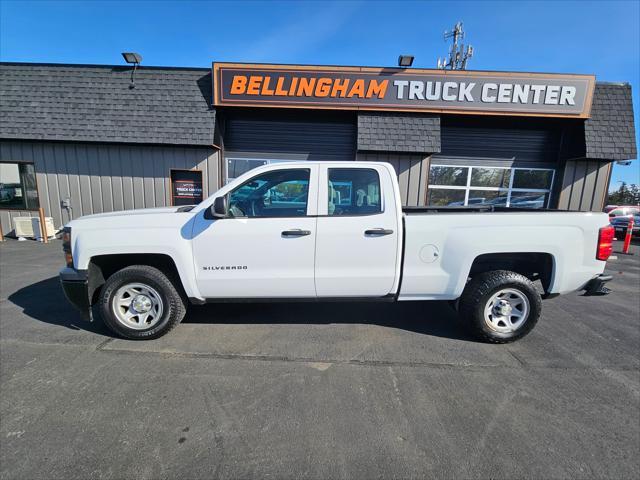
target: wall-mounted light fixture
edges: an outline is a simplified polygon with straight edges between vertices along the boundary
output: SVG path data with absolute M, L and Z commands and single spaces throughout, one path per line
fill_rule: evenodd
M 122 55 L 124 59 L 128 64 L 134 64 L 131 75 L 131 82 L 128 88 L 132 89 L 135 88 L 134 76 L 138 65 L 142 62 L 142 57 L 140 54 L 133 52 L 123 52 Z
M 398 59 L 398 66 L 403 67 L 411 67 L 414 60 L 414 56 L 412 55 L 400 55 Z

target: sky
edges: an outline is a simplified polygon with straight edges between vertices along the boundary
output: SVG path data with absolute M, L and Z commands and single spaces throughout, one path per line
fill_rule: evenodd
M 233 1 L 56 1 L 0 0 L 0 60 L 8 61 L 107 64 L 124 64 L 120 52 L 135 51 L 143 55 L 143 66 L 170 66 L 210 67 L 212 61 L 226 61 L 376 66 L 395 66 L 399 53 L 415 54 L 414 67 L 433 68 L 438 57 L 446 55 L 448 46 L 441 35 L 458 21 L 463 21 L 467 41 L 474 46 L 474 57 L 469 61 L 468 69 L 595 74 L 599 81 L 626 82 L 632 84 L 637 140 L 640 129 L 640 1 L 549 1 L 520 2 L 475 1 L 467 2 L 445 1 Z M 636 159 L 631 166 L 614 166 L 610 188 L 617 188 L 619 181 L 640 184 L 640 164 Z

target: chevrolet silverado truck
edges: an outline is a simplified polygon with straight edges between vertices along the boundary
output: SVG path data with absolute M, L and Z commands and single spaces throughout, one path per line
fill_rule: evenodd
M 272 164 L 248 171 L 196 206 L 146 209 L 90 215 L 69 222 L 62 237 L 67 266 L 59 273 L 65 294 L 87 320 L 93 320 L 92 307 L 115 334 L 132 339 L 153 339 L 165 334 L 182 321 L 188 304 L 237 301 L 449 301 L 477 337 L 487 342 L 506 343 L 527 335 L 540 318 L 542 299 L 583 289 L 587 295 L 607 293 L 605 263 L 611 252 L 614 232 L 605 213 L 542 211 L 491 206 L 403 208 L 396 173 L 387 163 L 309 161 Z

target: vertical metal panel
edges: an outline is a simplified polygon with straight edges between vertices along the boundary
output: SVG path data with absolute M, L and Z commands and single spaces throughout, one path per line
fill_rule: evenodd
M 51 205 L 52 210 L 57 214 L 61 224 L 69 219 L 63 217 L 63 210 L 61 204 L 62 199 L 70 198 L 69 177 L 69 169 L 67 165 L 66 154 L 66 145 L 61 145 L 60 148 L 54 148 L 53 151 L 56 171 L 55 178 L 57 183 L 58 193 L 58 198 L 55 206 Z
M 55 226 L 60 227 L 72 218 L 61 206 L 61 199 L 70 198 L 73 218 L 90 214 L 117 210 L 169 205 L 170 200 L 169 177 L 171 169 L 199 169 L 203 171 L 205 195 L 209 195 L 217 190 L 219 183 L 219 153 L 217 149 L 201 147 L 147 146 L 51 142 L 0 141 L 0 161 L 34 163 L 39 194 L 40 205 L 44 208 L 46 216 L 53 217 Z M 29 212 L 0 210 L 0 219 L 5 234 L 13 230 L 12 217 L 38 215 Z
M 431 158 L 430 156 L 421 160 L 421 174 L 419 182 L 421 186 L 421 190 L 419 194 L 418 202 L 417 206 L 422 206 L 427 205 L 427 196 L 429 180 L 429 172 L 430 168 Z
M 410 163 L 410 169 L 408 199 L 408 205 L 415 206 L 419 205 L 420 192 L 425 187 L 420 181 L 422 177 L 421 173 L 423 164 L 419 156 L 412 156 L 409 161 Z
M 598 161 L 585 161 L 586 173 L 584 178 L 583 193 L 579 209 L 582 211 L 591 211 L 592 207 L 593 195 L 597 179 L 598 167 Z
M 69 190 L 70 201 L 72 205 L 80 205 L 81 194 L 80 183 L 80 179 L 79 162 L 75 145 L 71 144 L 65 144 L 65 151 L 67 159 Z M 81 215 L 81 212 L 67 212 L 66 215 L 67 219 L 63 218 L 62 223 L 71 219 L 72 214 Z
M 398 174 L 398 179 L 400 190 L 401 196 L 404 205 L 409 205 L 409 200 L 408 196 L 409 188 L 410 175 L 409 174 L 410 162 L 410 158 L 400 158 L 395 156 L 396 157 L 398 166 L 397 170 Z
M 606 200 L 609 177 L 609 172 L 611 168 L 611 162 L 603 162 L 585 159 L 566 160 L 562 181 L 562 186 L 558 203 L 558 208 L 562 209 L 586 211 L 601 211 Z
M 119 148 L 114 148 L 109 150 L 109 164 L 111 171 L 111 187 L 112 207 L 114 211 L 119 211 L 124 210 L 123 189 L 123 175 Z
M 134 169 L 131 165 L 131 159 L 129 147 L 120 146 L 118 147 L 121 166 L 123 205 L 124 210 L 134 209 L 133 175 Z
M 610 175 L 612 164 L 611 162 L 598 162 L 597 180 L 595 185 L 591 208 L 592 211 L 602 211 L 605 205 L 607 199 Z
M 569 210 L 573 210 L 577 211 L 580 210 L 580 206 L 582 201 L 584 182 L 584 177 L 587 170 L 585 161 L 577 161 L 575 167 L 574 185 L 573 183 L 571 198 L 569 204 Z
M 132 173 L 133 179 L 132 190 L 134 201 L 133 209 L 145 208 L 144 193 L 144 161 L 134 161 L 135 156 L 131 150 L 132 149 L 127 149 L 130 163 L 133 174 Z
M 402 202 L 404 206 L 423 206 L 425 202 L 426 183 L 429 161 L 429 157 L 423 157 L 419 155 L 411 154 L 374 152 L 359 152 L 357 155 L 357 161 L 363 161 L 386 162 L 391 164 L 394 168 L 397 174 Z
M 86 147 L 82 145 L 76 145 L 76 151 L 78 159 L 79 171 L 80 198 L 79 201 L 74 199 L 72 204 L 74 217 L 86 215 L 93 213 L 93 198 L 91 186 L 91 182 L 88 153 Z

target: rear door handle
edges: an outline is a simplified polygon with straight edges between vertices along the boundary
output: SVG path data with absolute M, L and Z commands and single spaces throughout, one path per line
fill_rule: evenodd
M 281 232 L 282 237 L 292 237 L 307 236 L 311 234 L 311 231 L 307 230 L 297 229 L 293 229 L 289 230 L 286 230 Z
M 394 233 L 394 231 L 390 229 L 378 228 L 373 228 L 375 229 L 369 229 L 364 231 L 365 235 L 370 236 L 382 236 L 389 235 Z

